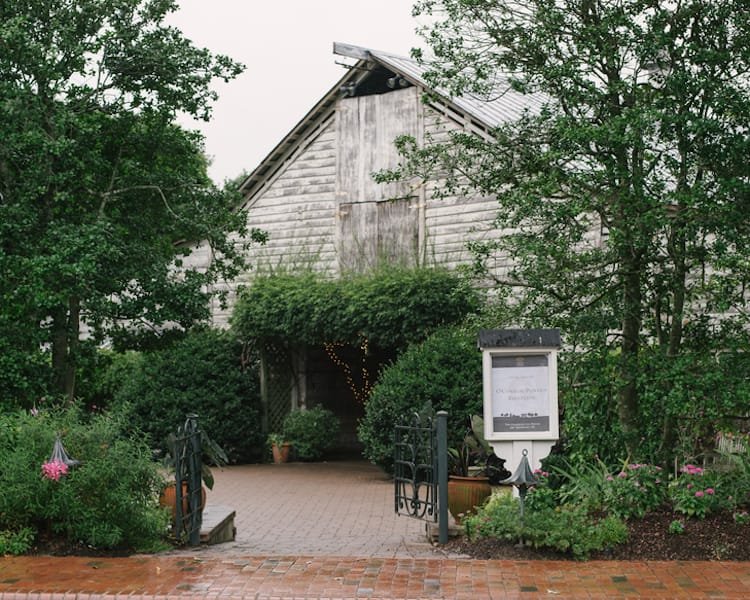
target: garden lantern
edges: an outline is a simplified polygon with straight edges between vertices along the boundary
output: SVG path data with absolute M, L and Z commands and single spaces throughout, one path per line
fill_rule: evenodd
M 510 484 L 517 488 L 519 494 L 521 519 L 523 519 L 524 513 L 524 500 L 529 487 L 536 483 L 536 478 L 530 468 L 527 456 L 527 450 L 523 449 L 522 458 L 515 472 L 508 478 L 502 481 L 503 484 Z

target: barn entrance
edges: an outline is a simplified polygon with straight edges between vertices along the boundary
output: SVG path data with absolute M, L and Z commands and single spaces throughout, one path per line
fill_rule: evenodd
M 357 426 L 364 413 L 365 401 L 383 366 L 394 357 L 392 353 L 341 344 L 295 347 L 268 344 L 261 352 L 261 392 L 264 408 L 264 428 L 267 432 L 280 431 L 285 417 L 292 410 L 321 406 L 333 412 L 340 421 L 340 431 L 338 439 L 330 455 L 337 458 L 361 458 L 362 445 L 357 438 Z

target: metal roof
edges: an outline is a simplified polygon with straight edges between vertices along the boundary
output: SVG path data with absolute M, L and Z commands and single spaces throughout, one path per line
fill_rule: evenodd
M 545 97 L 540 94 L 522 94 L 512 89 L 505 79 L 500 78 L 495 84 L 492 98 L 488 99 L 472 94 L 456 97 L 452 97 L 443 90 L 439 89 L 432 90 L 457 108 L 465 112 L 489 128 L 494 128 L 502 124 L 518 120 L 527 109 L 533 111 L 541 109 Z M 374 50 L 369 50 L 371 57 L 388 68 L 402 75 L 414 83 L 431 90 L 423 75 L 428 69 L 412 59 Z

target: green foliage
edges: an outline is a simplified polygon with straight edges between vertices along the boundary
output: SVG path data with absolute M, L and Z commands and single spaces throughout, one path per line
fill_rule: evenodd
M 28 527 L 22 527 L 15 531 L 7 530 L 0 531 L 0 555 L 18 555 L 26 553 L 31 549 L 34 538 L 34 531 Z
M 578 370 L 584 388 L 565 386 L 566 429 L 578 451 L 606 449 L 606 461 L 618 455 L 670 465 L 676 448 L 681 415 L 700 414 L 692 402 L 721 417 L 736 400 L 748 404 L 747 384 L 739 370 L 724 370 L 737 356 L 747 361 L 747 324 L 747 262 L 750 251 L 750 164 L 747 160 L 750 99 L 748 83 L 750 28 L 746 8 L 733 0 L 665 2 L 580 2 L 576 0 L 478 3 L 472 0 L 417 0 L 414 12 L 429 21 L 423 32 L 433 54 L 425 77 L 429 83 L 454 95 L 477 92 L 495 96 L 529 94 L 531 110 L 497 128 L 490 139 L 459 131 L 440 141 L 401 139 L 402 162 L 391 177 L 444 181 L 438 194 L 495 195 L 498 200 L 497 227 L 504 235 L 471 244 L 476 272 L 506 294 L 509 286 L 517 291 L 517 323 L 561 327 L 567 347 L 584 357 L 595 352 L 594 370 Z M 494 264 L 510 257 L 513 266 L 506 272 L 494 272 Z M 720 383 L 723 372 L 730 375 L 725 395 Z M 710 364 L 721 353 L 722 366 Z
M 448 446 L 459 447 L 466 433 L 466 424 L 470 422 L 471 415 L 482 413 L 482 366 L 481 355 L 476 346 L 476 332 L 457 328 L 446 328 L 436 332 L 420 344 L 411 346 L 393 363 L 384 370 L 365 406 L 365 414 L 359 425 L 358 435 L 364 446 L 364 455 L 371 461 L 388 470 L 392 468 L 394 427 L 404 419 L 422 410 L 425 405 L 430 405 L 435 411 L 444 410 L 448 412 Z
M 211 439 L 224 449 L 232 462 L 258 459 L 262 451 L 263 439 L 260 430 L 260 400 L 257 361 L 245 352 L 243 346 L 225 332 L 209 329 L 198 329 L 190 332 L 182 339 L 166 349 L 127 355 L 112 365 L 115 370 L 104 379 L 116 385 L 112 380 L 117 378 L 119 385 L 115 393 L 115 405 L 126 411 L 135 426 L 148 433 L 153 441 L 167 451 L 168 436 L 184 423 L 187 414 L 194 413 L 199 416 L 199 427 L 207 433 Z
M 669 486 L 669 494 L 674 510 L 687 516 L 702 519 L 708 515 L 730 507 L 730 502 L 722 490 L 721 476 L 717 474 L 689 464 L 683 467 L 680 474 Z
M 518 541 L 523 533 L 523 528 L 520 517 L 520 504 L 511 494 L 498 494 L 492 496 L 484 506 L 478 508 L 476 514 L 466 516 L 463 520 L 465 530 L 469 539 L 473 540 L 482 537 L 491 537 L 509 541 Z
M 535 547 L 549 547 L 561 552 L 570 552 L 576 559 L 585 559 L 593 550 L 601 550 L 626 541 L 627 537 L 627 528 L 624 522 L 615 516 L 610 515 L 603 518 L 593 517 L 582 508 L 567 505 L 554 510 L 549 509 L 536 512 L 529 512 L 524 518 L 524 538 Z
M 682 535 L 685 531 L 685 527 L 683 522 L 679 520 L 674 520 L 669 523 L 668 529 L 668 533 L 671 535 Z
M 0 530 L 13 532 L 3 537 L 5 543 L 20 553 L 29 542 L 29 531 L 50 533 L 64 537 L 71 544 L 83 543 L 98 548 L 146 549 L 154 546 L 163 538 L 168 518 L 158 504 L 158 497 L 163 481 L 145 438 L 141 433 L 125 434 L 125 420 L 109 413 L 86 418 L 76 407 L 67 410 L 54 412 L 42 411 L 36 416 L 18 412 L 0 416 L 0 450 L 4 458 L 3 468 L 0 472 Z M 61 433 L 68 455 L 82 462 L 57 482 L 41 475 L 41 465 L 49 459 L 56 433 Z
M 604 502 L 606 481 L 609 471 L 606 465 L 600 460 L 585 461 L 580 459 L 568 460 L 564 458 L 551 459 L 551 457 L 543 462 L 548 471 L 548 476 L 541 479 L 542 484 L 546 483 L 553 491 L 558 505 L 568 504 L 581 506 L 590 512 L 602 511 Z
M 626 465 L 615 475 L 608 475 L 606 479 L 607 483 L 604 487 L 604 504 L 607 511 L 624 519 L 637 518 L 642 518 L 646 513 L 654 510 L 665 504 L 668 497 L 668 484 L 660 467 L 646 464 L 631 463 Z
M 14 327 L 3 330 L 5 318 L 4 310 L 0 310 L 0 407 L 6 410 L 12 410 L 18 408 L 31 408 L 37 400 L 46 395 L 51 387 L 52 375 L 49 353 L 29 346 L 22 341 L 26 332 L 21 331 L 22 327 Z
M 681 458 L 702 455 L 711 445 L 716 433 L 727 421 L 727 415 L 743 414 L 750 401 L 750 382 L 746 377 L 750 364 L 750 355 L 741 349 L 742 345 L 734 336 L 699 340 L 697 334 L 691 336 L 680 357 L 667 357 L 654 346 L 644 347 L 638 360 L 638 392 L 642 401 L 639 405 L 638 420 L 642 438 L 633 456 L 640 461 L 666 463 L 669 453 Z M 563 353 L 560 358 L 560 401 L 564 409 L 562 433 L 568 455 L 585 460 L 594 460 L 595 455 L 605 462 L 615 464 L 622 455 L 625 442 L 618 420 L 616 401 L 618 387 L 617 366 L 620 359 L 618 353 L 603 350 L 584 353 Z M 710 347 L 715 344 L 722 345 L 722 352 L 711 352 Z M 665 437 L 665 425 L 673 423 L 670 436 Z
M 541 507 L 525 510 L 523 521 L 520 517 L 520 505 L 518 500 L 509 495 L 497 495 L 476 513 L 465 520 L 466 531 L 470 538 L 483 537 L 493 537 L 510 541 L 522 539 L 526 543 L 538 548 L 550 548 L 560 552 L 572 554 L 576 559 L 585 559 L 592 551 L 605 549 L 624 542 L 627 538 L 627 528 L 623 521 L 613 516 L 602 518 L 593 517 L 583 508 L 569 505 L 555 508 Z
M 479 306 L 478 294 L 455 273 L 442 269 L 382 267 L 373 272 L 361 275 L 352 274 L 333 280 L 316 273 L 278 273 L 259 277 L 241 295 L 232 318 L 233 329 L 241 339 L 280 339 L 315 345 L 330 342 L 347 343 L 358 346 L 363 338 L 372 346 L 389 350 L 403 350 L 409 343 L 420 341 L 439 326 L 458 322 Z
M 153 326 L 172 324 L 187 326 L 208 316 L 206 289 L 220 277 L 231 278 L 243 263 L 229 233 L 245 233 L 244 215 L 233 211 L 238 194 L 218 189 L 208 180 L 201 135 L 176 125 L 177 113 L 208 119 L 216 95 L 211 86 L 213 79 L 229 80 L 241 72 L 241 65 L 194 45 L 166 22 L 177 3 L 145 0 L 82 0 L 72 3 L 7 0 L 0 8 L 0 98 L 0 279 L 0 373 L 1 397 L 17 396 L 27 404 L 46 391 L 73 397 L 81 314 L 96 339 L 153 331 Z M 192 249 L 180 240 L 208 240 L 215 261 L 206 270 L 194 268 L 174 269 Z M 51 348 L 45 358 L 54 373 L 40 378 L 39 347 Z
M 536 483 L 529 487 L 525 500 L 525 508 L 533 511 L 537 511 L 545 509 L 553 509 L 561 503 L 559 498 L 558 489 L 552 487 L 550 480 L 549 472 L 539 470 L 537 473 L 535 470 Z
M 302 461 L 312 461 L 320 459 L 328 449 L 330 449 L 337 442 L 340 425 L 338 419 L 331 411 L 320 406 L 316 406 L 310 409 L 293 411 L 286 416 L 283 423 L 283 436 L 285 440 L 291 442 L 295 456 Z

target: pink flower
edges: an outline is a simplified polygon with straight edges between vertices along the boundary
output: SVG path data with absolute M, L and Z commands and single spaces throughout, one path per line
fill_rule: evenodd
M 692 489 L 693 485 L 692 483 L 688 483 L 687 486 L 687 488 L 688 490 Z
M 55 481 L 59 481 L 61 477 L 66 475 L 68 472 L 68 468 L 66 464 L 55 459 L 54 461 L 44 462 L 41 468 L 43 477 Z
M 707 488 L 705 491 L 706 494 L 710 495 L 714 495 L 715 491 L 713 488 Z
M 606 479 L 608 481 L 614 481 L 614 478 L 610 475 L 608 475 Z
M 623 471 L 622 471 L 618 474 L 618 478 L 625 478 L 627 477 L 627 473 Z
M 697 498 L 701 498 L 704 496 L 704 492 L 700 490 L 699 490 L 695 492 L 695 497 Z
M 681 470 L 681 472 L 691 475 L 703 475 L 703 469 L 692 464 L 686 464 Z

